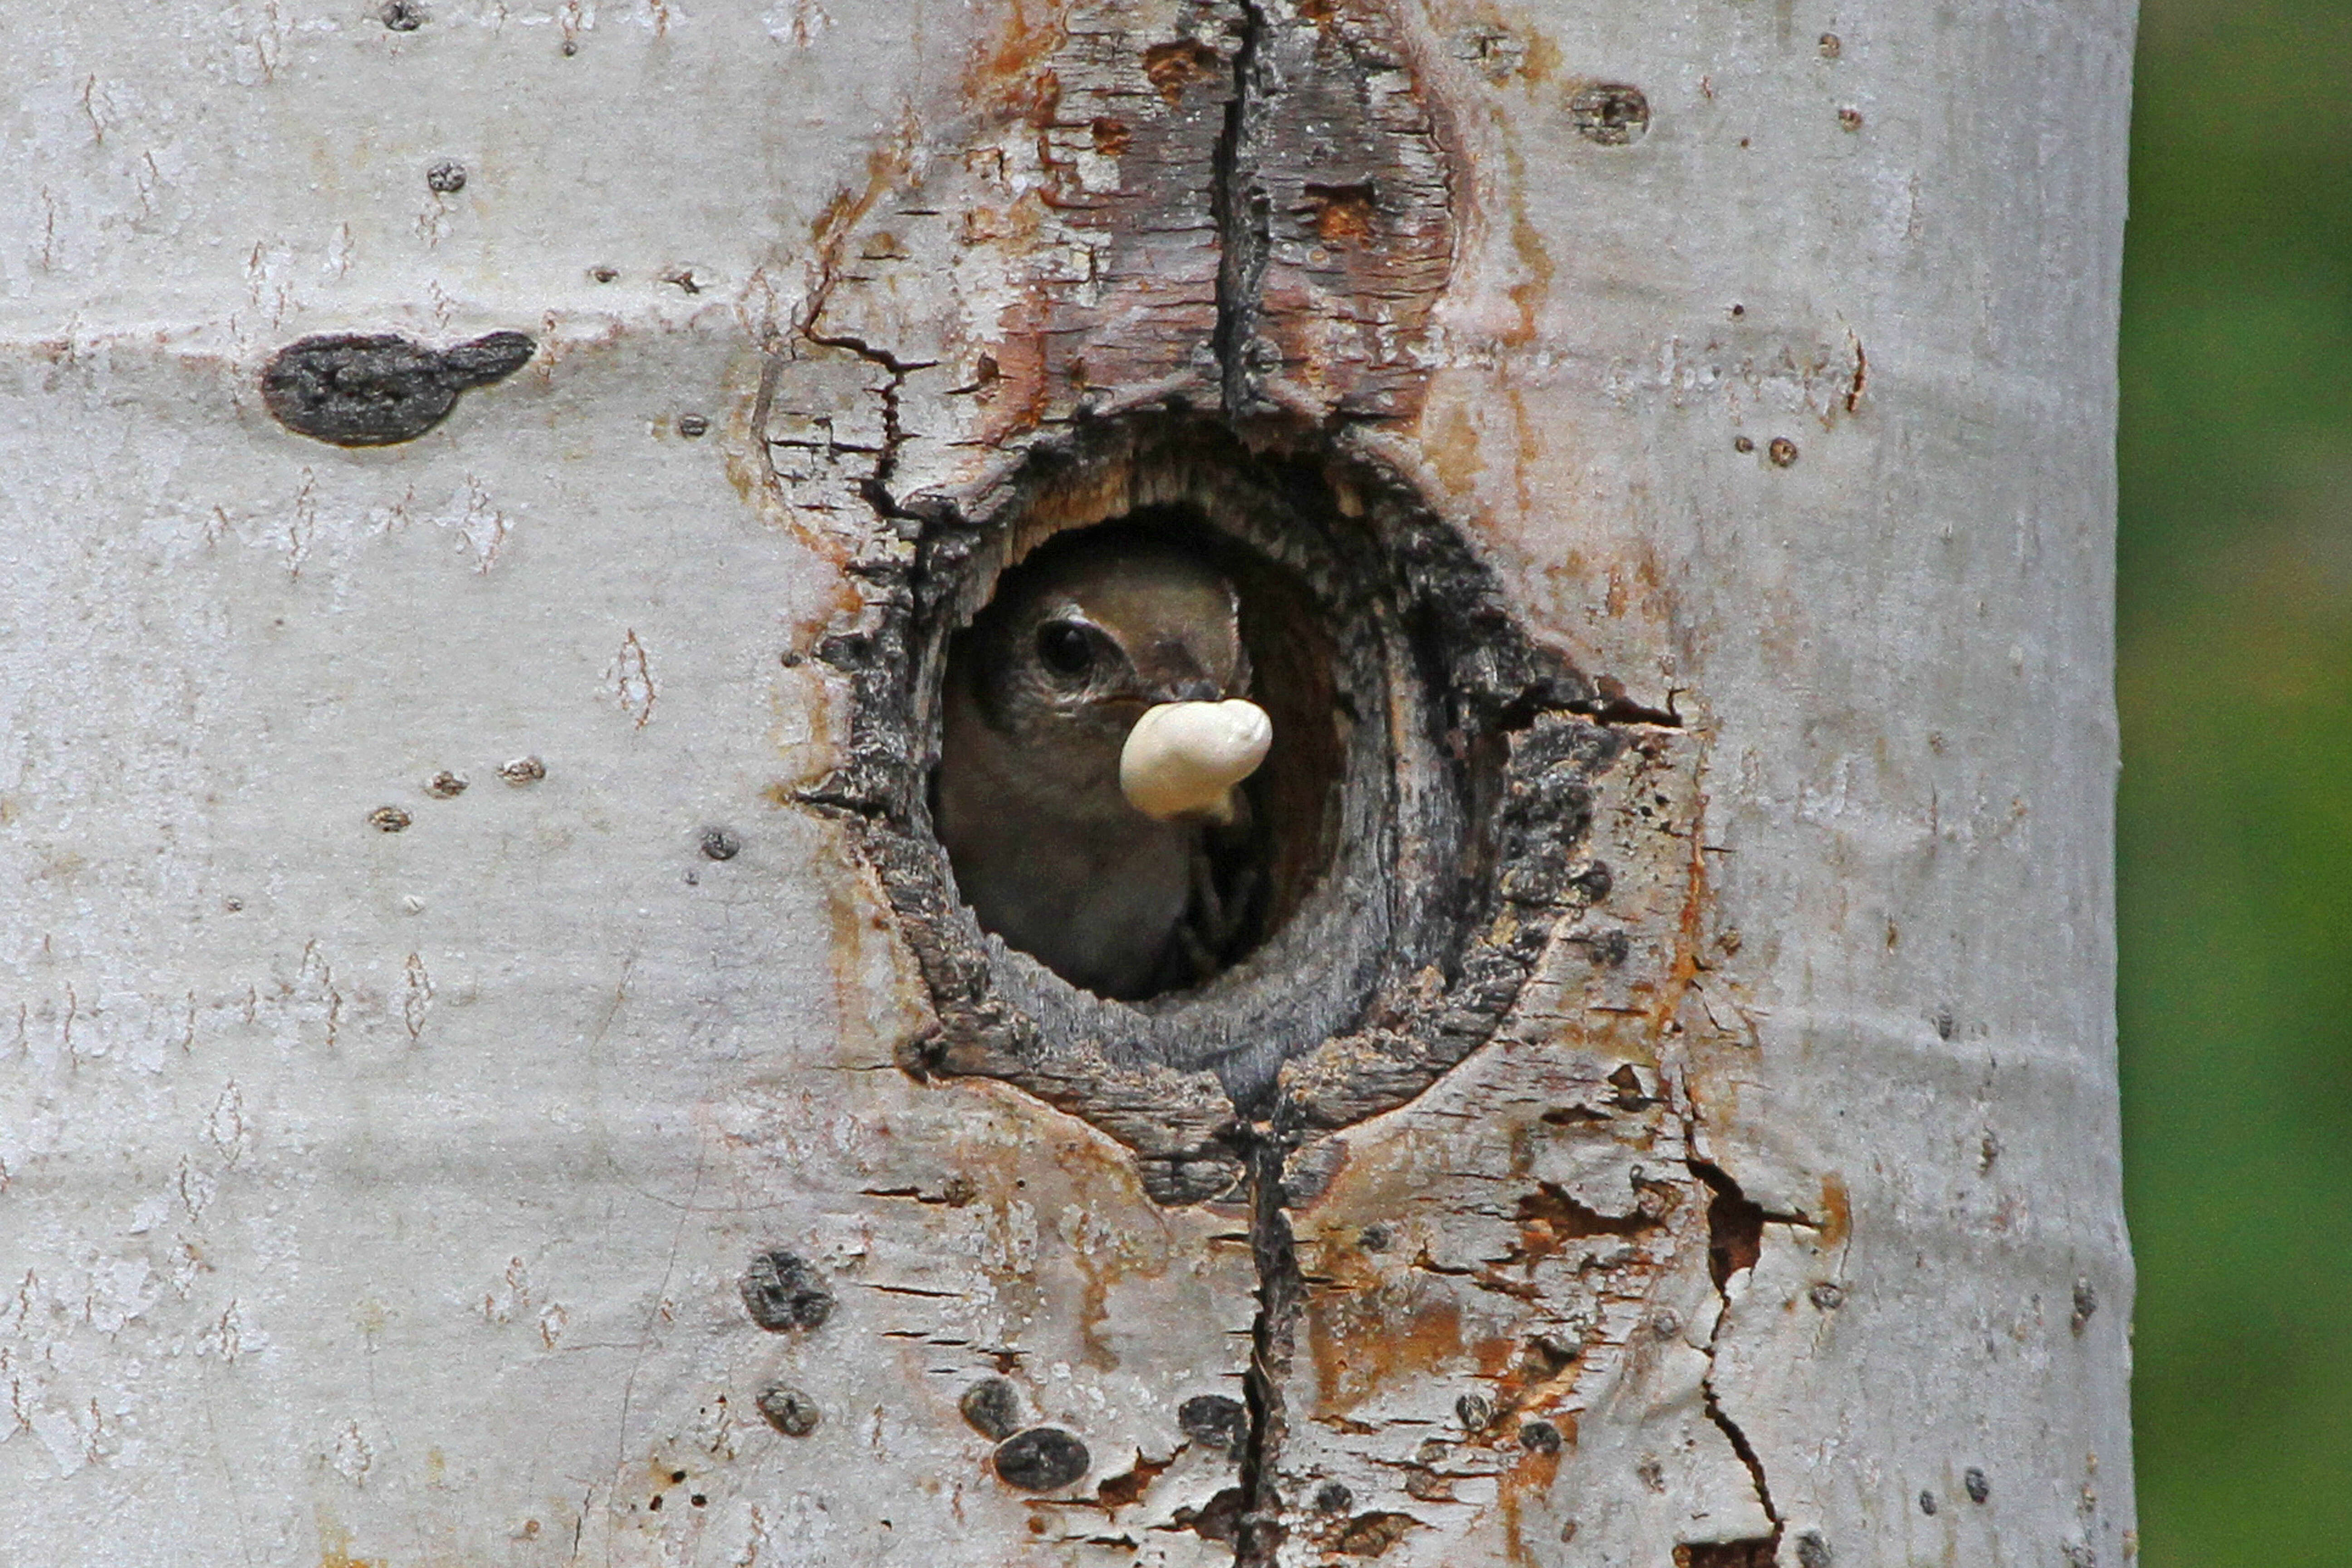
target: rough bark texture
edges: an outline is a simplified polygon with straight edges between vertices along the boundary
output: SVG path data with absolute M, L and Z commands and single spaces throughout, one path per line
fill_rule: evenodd
M 2129 8 L 2036 2 L 1845 20 L 1826 5 L 1475 5 L 1454 0 L 782 0 L 766 9 L 401 3 L 0 16 L 0 45 L 40 69 L 6 123 L 20 174 L 0 198 L 0 511 L 12 660 L 0 785 L 0 1563 L 2116 1563 L 2133 1551 L 2109 982 L 2108 442 Z M 1313 1002 L 1247 1016 L 1251 1069 L 1097 1008 L 960 927 L 923 835 L 925 647 L 1022 548 L 1178 481 L 1117 455 L 1172 439 L 1207 468 L 1280 475 L 1366 541 L 1365 667 L 1391 728 L 1361 821 L 1411 867 L 1362 966 L 1318 936 L 1231 983 Z M 1309 914 L 1340 931 L 1378 888 L 1350 871 Z

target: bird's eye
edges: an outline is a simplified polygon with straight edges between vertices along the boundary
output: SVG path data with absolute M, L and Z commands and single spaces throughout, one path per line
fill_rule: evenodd
M 1063 679 L 1075 679 L 1087 676 L 1094 665 L 1093 643 L 1085 627 L 1066 620 L 1046 621 L 1038 630 L 1036 643 L 1038 657 L 1048 670 Z

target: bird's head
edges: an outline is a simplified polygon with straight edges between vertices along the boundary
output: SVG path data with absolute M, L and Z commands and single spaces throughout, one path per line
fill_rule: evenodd
M 1237 594 L 1224 575 L 1199 555 L 1156 537 L 1109 532 L 1048 545 L 1007 575 L 996 599 L 974 623 L 971 691 L 987 721 L 1030 754 L 1035 768 L 1077 796 L 1119 789 L 1121 752 L 1145 713 L 1176 705 L 1222 705 L 1229 719 L 1244 707 L 1263 725 L 1264 715 L 1245 701 L 1251 669 L 1240 629 Z M 1161 811 L 1129 788 L 1129 803 L 1151 816 L 1218 815 L 1225 786 L 1218 786 L 1215 801 Z M 1265 748 L 1262 739 L 1254 756 L 1226 781 L 1227 787 L 1254 769 Z

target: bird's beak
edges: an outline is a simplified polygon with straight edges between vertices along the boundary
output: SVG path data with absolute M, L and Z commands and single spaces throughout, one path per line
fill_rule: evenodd
M 1220 701 L 1182 701 L 1164 703 L 1147 709 L 1130 730 L 1120 754 L 1120 785 L 1129 802 L 1146 816 L 1162 821 L 1190 818 L 1230 823 L 1234 818 L 1233 789 L 1259 768 L 1271 746 L 1272 724 L 1266 712 L 1250 700 L 1235 699 Z

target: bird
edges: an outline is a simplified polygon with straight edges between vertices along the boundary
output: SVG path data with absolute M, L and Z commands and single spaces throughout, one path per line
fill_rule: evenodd
M 995 596 L 953 640 L 942 685 L 940 749 L 932 785 L 933 820 L 959 890 L 982 926 L 1082 990 L 1128 1002 L 1207 978 L 1238 937 L 1245 899 L 1213 863 L 1218 848 L 1246 826 L 1248 806 L 1236 789 L 1271 746 L 1271 720 L 1248 698 L 1251 672 L 1234 584 L 1200 552 L 1161 533 L 1111 525 L 1067 534 L 1041 547 L 1001 578 Z

